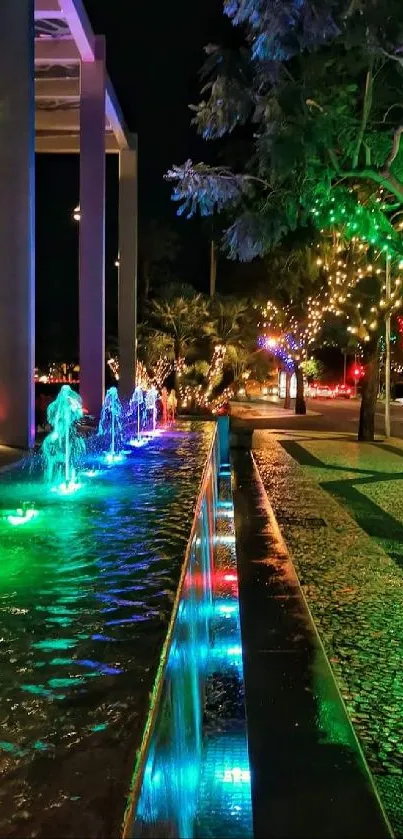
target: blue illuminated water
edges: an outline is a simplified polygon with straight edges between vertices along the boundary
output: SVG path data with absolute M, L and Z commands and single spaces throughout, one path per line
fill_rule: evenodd
M 13 527 L 0 518 L 0 635 L 1 641 L 0 732 L 0 832 L 1 836 L 119 836 L 137 748 L 140 743 L 152 688 L 193 517 L 200 480 L 215 428 L 212 423 L 185 423 L 130 454 L 123 463 L 104 470 L 96 459 L 86 465 L 92 477 L 82 476 L 82 488 L 70 497 L 55 496 L 36 472 L 8 473 L 0 478 L 1 504 L 8 509 L 19 508 L 22 499 L 34 503 L 39 515 L 22 527 Z
M 174 632 L 158 714 L 152 735 L 132 830 L 126 834 L 134 838 L 171 836 L 186 839 L 208 837 L 247 839 L 252 836 L 252 819 L 249 762 L 247 746 L 237 573 L 235 549 L 233 511 L 228 469 L 224 469 L 217 500 L 215 492 L 204 499 L 191 548 L 188 571 Z M 217 536 L 209 540 L 212 528 L 217 530 Z
M 119 398 L 118 392 L 116 387 L 112 387 L 107 390 L 102 408 L 98 430 L 98 434 L 105 449 L 108 462 L 112 463 L 118 461 L 121 457 L 121 453 L 124 446 L 124 413 L 122 404 Z
M 195 837 L 221 839 L 245 839 L 253 836 L 250 771 L 247 742 L 240 619 L 238 595 L 238 581 L 235 545 L 234 513 L 230 485 L 230 471 L 224 467 L 220 472 L 214 560 L 212 613 L 210 627 L 210 645 L 207 665 L 206 702 L 204 721 L 204 741 L 200 781 L 194 832 Z

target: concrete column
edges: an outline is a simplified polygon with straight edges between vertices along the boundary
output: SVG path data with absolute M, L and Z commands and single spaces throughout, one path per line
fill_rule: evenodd
M 135 376 L 137 349 L 137 138 L 133 136 L 131 149 L 120 151 L 119 186 L 119 284 L 118 329 L 119 355 L 120 374 L 119 387 L 121 398 L 127 398 L 132 393 L 135 383 Z
M 34 207 L 35 128 L 34 97 L 34 0 L 3 0 L 0 4 L 0 443 L 28 449 L 33 443 L 35 435 L 34 400 L 35 298 Z
M 80 232 L 79 280 L 80 369 L 80 391 L 84 406 L 91 414 L 99 414 L 104 395 L 105 367 L 105 93 L 106 78 L 104 38 L 97 36 L 95 46 L 95 62 L 81 62 L 80 111 L 80 205 L 81 211 Z

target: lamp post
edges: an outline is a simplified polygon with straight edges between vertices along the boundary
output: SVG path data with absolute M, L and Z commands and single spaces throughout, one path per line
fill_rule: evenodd
M 385 320 L 385 435 L 388 439 L 391 435 L 390 414 L 390 386 L 391 364 L 391 348 L 390 344 L 391 330 L 390 302 L 391 296 L 390 261 L 390 257 L 387 253 L 386 260 L 385 285 L 385 300 L 387 313 Z

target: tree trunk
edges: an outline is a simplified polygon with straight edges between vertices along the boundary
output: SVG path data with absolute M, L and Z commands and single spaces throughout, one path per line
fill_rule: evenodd
M 285 379 L 285 392 L 284 409 L 289 409 L 291 405 L 290 389 L 291 379 L 291 374 L 287 371 L 285 371 L 286 378 Z
M 181 346 L 179 341 L 174 340 L 174 388 L 178 397 L 180 390 L 180 377 L 178 373 L 178 364 L 181 360 Z
M 375 423 L 375 414 L 378 392 L 379 368 L 379 342 L 377 338 L 367 349 L 365 361 L 365 375 L 363 380 L 358 435 L 358 441 L 374 441 Z
M 150 291 L 151 280 L 150 267 L 148 260 L 144 260 L 143 265 L 143 290 L 144 300 L 147 301 L 149 297 Z
M 299 364 L 295 364 L 296 386 L 295 414 L 302 415 L 306 415 L 306 404 L 304 396 L 304 389 L 303 372 Z

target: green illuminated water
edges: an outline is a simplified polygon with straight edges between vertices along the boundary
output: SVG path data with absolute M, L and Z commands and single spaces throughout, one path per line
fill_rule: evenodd
M 45 479 L 56 488 L 60 488 L 67 493 L 75 489 L 77 468 L 85 452 L 85 441 L 77 432 L 77 421 L 82 418 L 83 413 L 81 397 L 67 385 L 63 385 L 57 397 L 49 406 L 47 410 L 47 420 L 52 429 L 43 442 L 42 453 L 45 466 Z
M 139 745 L 162 644 L 167 627 L 206 456 L 211 443 L 214 424 L 185 423 L 176 432 L 164 435 L 127 457 L 123 464 L 95 471 L 95 478 L 82 478 L 83 488 L 69 497 L 55 495 L 36 473 L 8 473 L 1 477 L 1 504 L 7 510 L 19 508 L 23 499 L 33 503 L 39 515 L 19 528 L 0 518 L 0 636 L 1 640 L 0 725 L 0 762 L 2 777 L 0 808 L 0 835 L 5 836 L 66 836 L 88 836 L 118 836 L 136 751 Z

